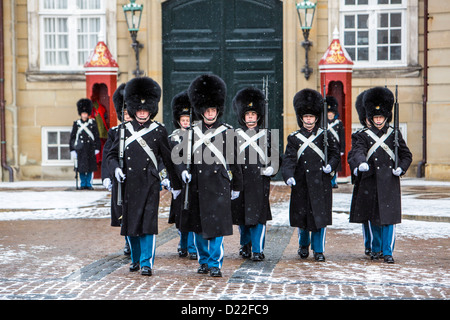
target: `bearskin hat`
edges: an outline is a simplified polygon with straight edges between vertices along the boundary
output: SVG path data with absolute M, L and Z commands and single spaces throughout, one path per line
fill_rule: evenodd
M 245 125 L 244 118 L 246 112 L 253 111 L 258 114 L 258 125 L 261 126 L 264 120 L 265 112 L 265 98 L 264 93 L 260 89 L 252 87 L 248 87 L 241 90 L 237 93 L 233 100 L 233 108 L 238 118 L 239 123 L 244 126 Z
M 363 104 L 364 94 L 365 96 L 366 91 L 364 91 L 358 95 L 355 102 L 355 108 L 357 112 L 359 119 L 360 123 L 364 126 L 362 127 L 367 127 L 366 118 L 366 111 Z
M 83 98 L 77 101 L 77 106 L 78 114 L 81 115 L 81 113 L 85 112 L 91 115 L 92 110 L 93 108 L 93 104 L 91 100 L 86 98 Z
M 327 98 L 326 99 L 327 107 L 328 112 L 333 112 L 336 116 L 340 115 L 338 113 L 338 102 L 336 98 L 333 96 L 329 95 L 325 97 Z
M 151 78 L 147 77 L 137 77 L 127 82 L 124 92 L 124 98 L 128 113 L 131 117 L 135 117 L 136 112 L 140 110 L 146 110 L 150 112 L 150 118 L 153 119 L 157 115 L 158 111 L 158 104 L 160 100 L 161 96 L 161 88 L 159 84 Z
M 182 115 L 186 115 L 188 116 L 190 115 L 190 111 L 192 107 L 189 98 L 187 91 L 184 91 L 174 96 L 171 103 L 173 116 L 173 120 L 172 120 L 175 127 L 176 128 L 180 128 L 179 120 Z M 193 121 L 197 119 L 193 111 L 192 117 L 192 121 Z
M 323 97 L 318 91 L 311 89 L 306 88 L 296 93 L 293 100 L 294 109 L 296 113 L 297 117 L 298 126 L 302 127 L 302 119 L 303 115 L 310 114 L 314 115 L 317 119 L 317 123 L 320 123 L 323 111 Z
M 392 118 L 392 112 L 394 101 L 394 96 L 392 92 L 388 89 L 384 87 L 373 87 L 375 88 L 368 89 L 364 95 L 363 102 L 367 117 L 370 121 L 374 116 L 378 115 L 382 115 L 387 119 L 387 123 L 391 122 Z
M 199 76 L 192 81 L 188 89 L 188 95 L 194 111 L 199 119 L 201 119 L 204 112 L 210 107 L 217 108 L 217 118 L 220 118 L 224 112 L 227 89 L 225 82 L 218 76 L 211 74 L 206 74 Z
M 122 113 L 123 109 L 127 109 L 124 106 L 124 91 L 126 84 L 122 83 L 115 91 L 112 98 L 117 117 L 121 122 L 123 121 L 122 117 Z

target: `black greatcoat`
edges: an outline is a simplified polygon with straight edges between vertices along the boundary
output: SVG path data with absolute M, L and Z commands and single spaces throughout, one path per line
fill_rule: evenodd
M 299 158 L 297 158 L 297 152 L 301 147 L 304 142 L 295 136 L 298 132 L 308 138 L 312 133 L 317 134 L 319 126 L 315 126 L 311 133 L 302 126 L 299 131 L 289 134 L 286 149 L 281 168 L 284 181 L 293 176 L 296 181 L 296 185 L 291 187 L 290 210 L 290 226 L 297 227 L 310 231 L 314 231 L 332 224 L 332 195 L 331 178 L 330 174 L 323 173 L 322 168 L 324 164 L 323 160 L 314 150 L 309 147 L 306 148 Z M 328 134 L 328 162 L 333 170 L 335 170 L 340 160 L 339 151 L 329 131 Z M 324 136 L 323 131 L 313 142 L 317 147 L 323 151 Z
M 345 152 L 345 130 L 342 121 L 338 119 L 333 119 L 332 121 L 328 120 L 328 130 L 330 131 L 331 135 L 336 142 L 336 146 L 337 145 L 341 155 Z M 339 164 L 337 168 L 336 167 L 336 171 L 342 171 L 342 166 L 340 161 Z
M 76 138 L 78 130 L 80 127 L 79 122 L 84 124 L 87 122 L 83 122 L 80 118 L 80 120 L 74 121 L 73 126 L 71 133 L 70 140 L 70 151 L 76 151 L 77 155 L 78 165 L 78 172 L 86 173 L 89 172 L 95 172 L 97 169 L 97 163 L 95 153 L 95 149 L 100 151 L 101 145 L 97 125 L 94 119 L 87 119 L 88 124 L 87 128 L 91 131 L 94 137 L 94 141 L 85 130 L 82 130 L 78 137 L 78 139 Z
M 366 192 L 359 192 L 355 200 L 353 213 L 350 222 L 363 222 L 369 220 L 375 225 L 387 225 L 401 223 L 401 201 L 400 178 L 392 174 L 392 170 L 394 166 L 394 161 L 384 149 L 380 147 L 376 150 L 368 160 L 366 158 L 368 151 L 375 142 L 366 131 L 370 130 L 379 137 L 387 132 L 388 128 L 386 125 L 381 131 L 374 127 L 362 130 L 356 137 L 354 149 L 354 161 L 358 165 L 366 161 L 369 166 L 369 171 L 365 172 L 359 172 L 360 180 L 359 188 Z M 412 161 L 412 155 L 399 131 L 399 148 L 398 152 L 399 160 L 399 165 L 403 170 L 403 174 L 407 171 Z M 391 133 L 384 143 L 393 151 L 394 149 L 394 133 Z
M 138 236 L 146 234 L 158 234 L 158 210 L 160 194 L 160 181 L 158 169 L 137 140 L 133 140 L 124 150 L 124 165 L 123 172 L 125 175 L 122 210 L 123 217 L 121 228 L 121 235 L 128 236 Z M 171 160 L 171 156 L 167 132 L 164 126 L 157 122 L 157 127 L 142 137 L 153 152 L 156 158 L 162 160 L 168 172 L 172 185 L 175 190 L 181 190 L 181 181 Z M 107 157 L 111 170 L 119 167 L 120 130 L 119 130 Z M 142 125 L 135 120 L 130 122 L 135 132 L 137 132 L 151 125 L 151 120 Z M 131 135 L 130 131 L 125 129 L 125 136 L 127 140 Z
M 175 223 L 176 228 L 179 229 L 180 227 L 181 210 L 183 209 L 185 194 L 185 185 L 183 182 L 180 195 L 175 199 L 172 197 L 169 215 L 168 222 L 172 224 Z M 183 138 L 186 138 L 187 130 L 175 129 L 169 137 L 170 146 L 172 150 L 183 141 Z M 181 177 L 182 164 L 176 165 L 177 171 Z M 182 157 L 182 154 L 178 154 L 179 157 Z
M 101 177 L 102 181 L 108 177 L 111 181 L 112 185 L 111 196 L 111 226 L 118 227 L 121 223 L 120 219 L 119 219 L 122 215 L 121 207 L 117 205 L 117 193 L 118 183 L 115 177 L 114 172 L 115 168 L 111 168 L 108 166 L 107 155 L 109 151 L 113 145 L 115 139 L 119 128 L 119 125 L 109 129 L 106 141 L 103 148 L 103 156 L 101 168 Z
M 245 138 L 239 136 L 239 130 L 244 131 L 247 135 L 251 137 L 260 132 L 259 128 L 252 130 L 244 129 L 236 129 L 237 142 L 238 162 L 241 168 L 243 176 L 243 189 L 238 198 L 232 201 L 233 224 L 239 225 L 254 226 L 258 224 L 265 224 L 268 220 L 272 220 L 269 200 L 270 190 L 270 177 L 261 174 L 261 170 L 265 165 L 251 144 L 241 151 L 239 147 L 246 142 Z M 267 152 L 270 157 L 270 139 L 265 136 L 263 138 L 267 139 Z M 257 143 L 264 153 L 264 143 L 258 142 Z M 277 173 L 275 171 L 273 175 Z
M 356 162 L 355 157 L 354 147 L 356 143 L 357 137 L 362 131 L 364 129 L 360 129 L 352 134 L 351 139 L 352 145 L 348 155 L 347 159 L 351 173 L 351 181 L 354 186 L 353 188 L 351 204 L 350 211 L 350 222 L 354 222 L 353 219 L 355 203 L 358 196 L 359 192 L 364 193 L 364 191 L 360 187 L 361 173 L 356 176 L 354 174 L 354 170 L 359 166 Z M 364 220 L 359 222 L 365 222 Z
M 233 228 L 231 208 L 231 191 L 242 191 L 242 173 L 240 167 L 236 163 L 235 140 L 233 136 L 232 144 L 227 143 L 227 138 L 228 132 L 225 130 L 210 140 L 213 145 L 219 149 L 225 158 L 227 158 L 227 152 L 231 152 L 233 158 L 225 169 L 222 163 L 215 158 L 213 153 L 207 147 L 204 142 L 193 154 L 191 169 L 192 178 L 189 184 L 189 211 L 182 211 L 180 231 L 185 232 L 191 231 L 202 234 L 202 237 L 206 239 L 223 236 L 232 235 Z M 232 130 L 231 126 L 216 121 L 209 130 L 202 121 L 193 125 L 201 129 L 202 133 L 206 134 L 215 130 L 222 126 Z M 193 145 L 200 139 L 194 130 L 193 139 Z M 231 171 L 232 177 L 231 181 L 228 171 Z

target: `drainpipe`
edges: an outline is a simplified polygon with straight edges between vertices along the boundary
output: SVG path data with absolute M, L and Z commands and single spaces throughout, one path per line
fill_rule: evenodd
M 428 21 L 429 17 L 428 10 L 428 0 L 424 0 L 424 61 L 423 76 L 424 80 L 423 87 L 423 122 L 422 126 L 423 136 L 422 151 L 423 157 L 421 161 L 419 162 L 417 172 L 417 177 L 421 178 L 425 176 L 425 168 L 427 161 L 427 111 L 428 89 Z
M 0 1 L 0 55 L 0 123 L 1 131 L 0 129 L 1 159 L 1 166 L 5 169 L 9 171 L 9 181 L 13 183 L 13 169 L 7 165 L 6 152 L 6 135 L 5 122 L 6 124 L 5 115 L 6 111 L 5 106 L 4 81 L 4 45 L 3 10 L 3 1 Z

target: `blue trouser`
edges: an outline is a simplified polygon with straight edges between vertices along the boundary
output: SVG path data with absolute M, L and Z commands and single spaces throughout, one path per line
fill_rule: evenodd
M 85 173 L 79 172 L 80 180 L 80 187 L 92 187 L 92 177 L 93 173 L 91 172 L 83 172 Z
M 371 228 L 373 236 L 372 249 L 373 252 L 381 252 L 382 250 L 384 256 L 388 255 L 392 256 L 394 250 L 395 242 L 395 225 L 388 225 L 376 226 L 371 223 Z
M 264 250 L 265 242 L 265 238 L 266 224 L 258 224 L 254 226 L 239 225 L 240 237 L 240 243 L 242 246 L 247 244 L 251 242 L 252 246 L 252 253 L 262 253 Z
M 216 267 L 220 269 L 222 266 L 224 256 L 224 252 L 223 237 L 217 237 L 209 239 L 204 239 L 201 234 L 194 233 L 194 242 L 197 249 L 198 256 L 198 260 L 200 265 L 207 264 L 209 268 Z
M 336 179 L 337 181 L 337 174 L 338 176 L 337 171 L 332 178 L 331 181 L 332 186 L 338 185 L 337 184 Z
M 311 249 L 316 253 L 323 253 L 325 248 L 325 242 L 326 228 L 321 228 L 316 232 L 311 231 L 311 232 L 308 231 L 304 229 L 298 228 L 299 241 L 299 245 L 303 247 L 308 247 L 311 243 Z
M 156 235 L 143 235 L 139 236 L 126 236 L 129 243 L 131 252 L 131 259 L 133 263 L 140 262 L 140 267 L 147 266 L 152 269 L 154 261 L 156 245 L 155 246 Z
M 372 232 L 370 226 L 370 222 L 367 221 L 362 224 L 362 228 L 364 243 L 365 248 L 370 249 L 372 249 L 372 245 L 373 237 Z
M 193 236 L 194 238 L 193 232 L 184 232 L 178 231 L 180 236 L 180 239 L 178 247 L 181 249 L 187 249 L 189 253 L 195 253 L 197 250 L 194 243 Z

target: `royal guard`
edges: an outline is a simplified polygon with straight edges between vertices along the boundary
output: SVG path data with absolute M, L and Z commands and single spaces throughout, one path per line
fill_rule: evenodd
M 77 103 L 77 108 L 80 119 L 74 121 L 70 137 L 70 147 L 71 157 L 77 161 L 77 170 L 80 176 L 80 188 L 83 189 L 93 190 L 92 182 L 93 174 L 97 169 L 96 155 L 100 152 L 101 145 L 97 126 L 94 119 L 88 119 L 93 107 L 91 99 L 80 99 Z
M 332 96 L 327 96 L 326 98 L 327 108 L 328 112 L 327 113 L 328 131 L 332 134 L 332 136 L 336 143 L 339 149 L 341 158 L 345 154 L 345 129 L 342 122 L 339 118 L 338 107 L 338 103 L 336 98 Z M 338 188 L 337 181 L 338 172 L 342 170 L 341 162 L 340 162 L 334 173 L 332 180 L 332 188 Z
M 178 145 L 180 145 L 187 136 L 187 131 L 191 124 L 191 116 L 195 121 L 196 117 L 192 110 L 191 104 L 186 90 L 177 94 L 172 100 L 171 105 L 172 109 L 174 130 L 169 137 L 172 150 Z M 178 246 L 178 253 L 180 257 L 188 257 L 192 260 L 197 260 L 197 250 L 195 246 L 193 236 L 194 238 L 193 232 L 180 232 L 180 224 L 181 212 L 183 209 L 186 190 L 186 186 L 184 185 L 181 192 L 181 195 L 175 199 L 172 198 L 170 209 L 168 222 L 175 225 L 178 230 L 180 236 L 180 240 Z
M 236 129 L 238 157 L 243 176 L 243 190 L 238 198 L 232 201 L 233 223 L 239 226 L 240 236 L 240 255 L 244 258 L 250 258 L 254 261 L 260 261 L 264 259 L 264 250 L 266 227 L 266 222 L 272 219 L 269 200 L 271 176 L 275 175 L 274 168 L 268 162 L 270 158 L 270 130 L 262 128 L 265 114 L 265 95 L 260 89 L 249 87 L 239 91 L 233 99 L 233 107 L 241 128 Z
M 353 189 L 351 205 L 350 212 L 350 222 L 353 222 L 354 209 L 354 205 L 359 192 L 365 192 L 361 190 L 359 185 L 361 176 L 358 176 L 358 167 L 354 160 L 354 146 L 356 142 L 358 136 L 365 128 L 370 127 L 370 123 L 367 119 L 365 109 L 363 103 L 363 99 L 365 92 L 364 91 L 358 95 L 355 102 L 355 108 L 357 112 L 359 121 L 363 127 L 353 133 L 351 138 L 352 146 L 348 154 L 347 160 L 350 168 L 351 176 L 351 182 L 354 186 Z M 366 222 L 362 222 L 362 229 L 365 251 L 365 255 L 371 256 L 372 249 L 373 239 L 369 221 L 364 221 Z
M 238 197 L 242 187 L 242 173 L 236 161 L 236 147 L 234 137 L 234 131 L 232 127 L 219 121 L 224 111 L 227 88 L 223 80 L 215 75 L 207 74 L 199 76 L 192 81 L 188 90 L 189 98 L 197 117 L 201 119 L 193 128 L 192 151 L 192 162 L 188 170 L 183 170 L 182 175 L 183 181 L 189 184 L 189 211 L 183 212 L 181 219 L 181 231 L 193 231 L 200 266 L 197 272 L 215 277 L 222 277 L 221 269 L 224 255 L 224 236 L 232 235 L 233 231 L 231 208 L 231 200 Z M 234 156 L 228 163 L 229 155 Z M 228 138 L 229 133 L 232 137 Z
M 336 170 L 340 160 L 339 151 L 330 133 L 323 130 L 319 125 L 324 114 L 324 102 L 320 93 L 311 89 L 303 89 L 294 96 L 293 103 L 300 129 L 288 135 L 286 150 L 281 167 L 283 178 L 287 185 L 291 186 L 290 211 L 290 225 L 299 229 L 299 254 L 302 259 L 308 258 L 310 244 L 316 261 L 325 261 L 324 251 L 326 226 L 332 225 L 332 199 L 331 172 Z M 325 144 L 325 134 L 327 134 L 328 145 Z
M 357 136 L 353 148 L 353 166 L 357 167 L 356 175 L 360 176 L 359 190 L 352 206 L 353 213 L 351 222 L 357 222 L 362 223 L 369 220 L 374 238 L 371 255 L 372 259 L 383 257 L 386 263 L 394 263 L 393 254 L 395 242 L 395 225 L 401 222 L 401 200 L 400 177 L 406 173 L 412 161 L 412 155 L 400 132 L 395 133 L 395 129 L 389 125 L 393 118 L 392 111 L 395 97 L 389 89 L 382 87 L 374 87 L 365 92 L 363 99 L 366 116 L 370 123 L 370 127 L 364 128 Z M 395 151 L 396 137 L 397 136 L 397 152 Z M 396 162 L 396 152 L 398 157 Z
M 141 269 L 141 274 L 151 276 L 155 255 L 155 238 L 158 231 L 158 211 L 160 195 L 160 186 L 159 167 L 157 159 L 161 159 L 169 175 L 175 197 L 181 191 L 181 181 L 171 160 L 171 154 L 167 132 L 164 126 L 152 119 L 158 114 L 158 105 L 161 95 L 161 89 L 158 83 L 148 77 L 139 77 L 131 80 L 125 85 L 124 100 L 128 114 L 134 119 L 124 124 L 124 129 L 119 131 L 107 156 L 108 166 L 114 169 L 115 177 L 119 183 L 124 185 L 123 192 L 121 235 L 128 237 L 131 247 L 131 255 L 140 257 L 139 264 L 133 263 L 130 268 L 130 272 Z
M 91 96 L 91 100 L 93 104 L 92 112 L 90 113 L 90 117 L 96 121 L 100 139 L 101 145 L 100 152 L 97 156 L 97 161 L 98 165 L 102 161 L 104 144 L 105 144 L 108 137 L 108 132 L 109 128 L 106 120 L 107 116 L 107 109 L 101 104 L 100 99 L 100 91 L 107 88 L 103 85 L 96 83 L 93 87 L 93 95 Z

